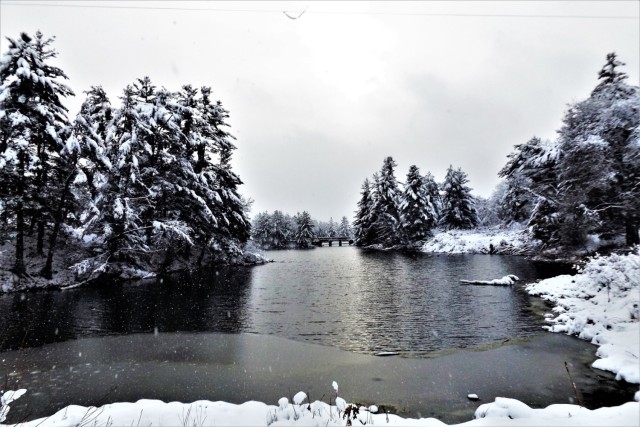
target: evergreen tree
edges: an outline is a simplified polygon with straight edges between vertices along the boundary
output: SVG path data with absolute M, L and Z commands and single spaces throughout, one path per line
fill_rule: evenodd
M 616 68 L 625 64 L 617 60 L 615 53 L 610 53 L 599 75 L 600 82 L 589 98 L 570 107 L 565 115 L 558 142 L 561 154 L 558 171 L 559 185 L 563 193 L 560 209 L 564 221 L 560 231 L 565 239 L 572 238 L 568 243 L 578 247 L 589 232 L 609 239 L 619 233 L 624 234 L 628 245 L 639 244 L 638 227 L 640 223 L 640 189 L 638 185 L 640 181 L 640 88 L 626 84 L 627 75 Z M 576 230 L 582 230 L 582 239 L 576 239 Z
M 466 174 L 459 168 L 455 171 L 451 165 L 448 169 L 443 186 L 443 209 L 440 221 L 442 226 L 449 229 L 458 228 L 467 229 L 476 227 L 478 224 L 478 219 L 474 204 L 474 199 L 470 193 L 471 189 L 465 185 L 469 182 Z
M 337 234 L 341 237 L 346 237 L 351 238 L 352 236 L 352 230 L 349 222 L 346 216 L 343 216 L 340 223 L 338 227 Z
M 522 215 L 527 204 L 530 204 L 530 215 L 527 221 L 534 237 L 548 244 L 558 244 L 560 239 L 559 232 L 559 207 L 562 196 L 558 183 L 558 164 L 561 154 L 557 143 L 550 141 L 544 141 L 537 137 L 534 137 L 524 144 L 515 145 L 515 151 L 508 156 L 509 160 L 503 169 L 499 172 L 499 176 L 506 178 L 508 183 L 508 188 L 503 200 L 508 201 L 513 205 L 507 213 L 513 218 L 518 218 Z
M 330 237 L 335 237 L 336 235 L 336 226 L 331 216 L 330 219 L 328 223 L 327 232 L 327 236 Z
M 57 181 L 62 183 L 56 194 L 57 205 L 54 217 L 54 222 L 50 236 L 47 257 L 42 273 L 43 277 L 51 279 L 52 275 L 53 259 L 56 247 L 57 239 L 63 223 L 68 222 L 67 216 L 80 206 L 90 206 L 97 193 L 96 185 L 112 165 L 106 155 L 105 139 L 107 122 L 110 118 L 110 104 L 103 90 L 98 87 L 94 87 L 88 93 L 73 124 L 70 135 L 56 160 L 54 171 L 58 176 Z M 81 224 L 76 220 L 76 226 Z
M 145 146 L 141 124 L 134 97 L 134 89 L 128 85 L 123 92 L 121 107 L 115 111 L 113 119 L 109 126 L 107 142 L 107 155 L 112 166 L 106 175 L 105 180 L 95 201 L 95 210 L 87 222 L 88 230 L 98 236 L 97 243 L 103 242 L 107 248 L 108 257 L 111 262 L 125 261 L 139 266 L 137 260 L 140 253 L 148 252 L 144 230 L 145 223 L 144 212 L 152 208 L 149 187 L 141 179 L 141 171 L 149 162 L 152 147 Z
M 371 235 L 373 226 L 371 219 L 371 215 L 373 210 L 373 200 L 371 188 L 369 180 L 366 178 L 362 186 L 361 197 L 353 224 L 353 231 L 356 245 L 362 246 L 371 244 L 373 239 Z
M 226 249 L 226 251 L 240 252 L 239 243 L 244 243 L 250 235 L 250 222 L 246 215 L 244 205 L 237 189 L 242 183 L 239 177 L 231 170 L 231 162 L 232 153 L 236 148 L 232 141 L 233 137 L 225 130 L 227 126 L 226 120 L 229 116 L 228 110 L 224 109 L 220 101 L 212 102 L 210 98 L 211 94 L 211 88 L 202 86 L 201 91 L 202 96 L 201 101 L 202 116 L 207 124 L 206 131 L 201 132 L 205 138 L 197 145 L 197 162 L 195 166 L 196 171 L 201 174 L 209 164 L 213 164 L 213 181 L 214 187 L 217 191 L 218 215 L 222 220 L 218 224 L 216 236 Z M 217 155 L 218 163 L 212 161 Z M 207 141 L 207 145 L 203 148 L 203 141 Z
M 439 220 L 440 214 L 442 207 L 442 203 L 441 199 L 438 185 L 435 181 L 433 176 L 430 172 L 426 172 L 428 173 L 423 177 L 423 182 L 424 192 L 432 206 L 433 206 L 436 222 Z
M 288 238 L 288 234 L 289 226 L 284 214 L 280 210 L 275 210 L 271 216 L 270 221 L 270 236 L 271 244 L 273 248 L 282 248 L 286 245 Z
M 296 222 L 297 227 L 295 233 L 295 239 L 296 243 L 299 248 L 307 248 L 312 245 L 312 241 L 315 237 L 313 221 L 307 211 L 303 211 L 302 214 L 297 215 Z
M 424 183 L 417 166 L 412 165 L 409 170 L 400 203 L 400 211 L 404 233 L 408 241 L 413 243 L 423 241 L 432 235 L 432 229 L 436 224 L 436 217 L 435 210 L 429 199 Z
M 271 220 L 268 212 L 263 212 L 257 214 L 253 221 L 252 230 L 252 235 L 254 240 L 262 247 L 266 247 L 270 246 L 271 242 L 271 228 L 270 224 Z
M 109 98 L 101 86 L 92 86 L 90 90 L 85 92 L 86 98 L 82 105 L 74 123 L 73 135 L 77 139 L 83 154 L 80 158 L 78 166 L 83 177 L 82 183 L 86 183 L 92 201 L 97 196 L 97 187 L 102 180 L 104 175 L 112 165 L 106 155 L 106 149 L 107 131 L 113 116 L 113 112 Z
M 34 39 L 23 32 L 18 39 L 8 38 L 9 49 L 0 62 L 0 179 L 3 183 L 0 195 L 2 202 L 3 225 L 5 229 L 15 230 L 15 253 L 14 272 L 19 276 L 26 274 L 24 255 L 27 217 L 31 217 L 32 226 L 37 225 L 37 253 L 42 254 L 46 222 L 52 221 L 48 198 L 60 184 L 52 173 L 54 159 L 64 146 L 68 125 L 67 110 L 62 104 L 61 98 L 72 95 L 72 91 L 59 80 L 67 78 L 62 70 L 49 64 L 49 60 L 58 54 L 50 46 L 54 38 L 46 38 L 38 31 Z
M 391 156 L 384 159 L 377 184 L 377 198 L 374 204 L 374 213 L 377 217 L 374 224 L 377 235 L 377 243 L 380 243 L 387 247 L 402 243 L 404 238 L 400 220 L 399 204 L 400 194 L 397 181 L 394 174 L 394 169 L 397 165 Z

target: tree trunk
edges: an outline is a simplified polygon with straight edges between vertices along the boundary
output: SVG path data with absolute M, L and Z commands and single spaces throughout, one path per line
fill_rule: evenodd
M 16 213 L 16 256 L 14 268 L 14 273 L 20 277 L 24 276 L 26 272 L 25 268 L 24 259 L 24 212 L 23 203 L 21 199 L 17 202 Z
M 36 251 L 37 255 L 44 255 L 44 242 L 45 228 L 45 224 L 44 219 L 41 218 L 38 222 L 38 227 L 37 240 Z
M 169 271 L 169 267 L 170 267 L 174 259 L 174 253 L 172 245 L 169 245 L 165 253 L 165 258 L 161 266 L 160 267 L 160 272 L 159 270 L 160 277 L 163 277 L 167 275 Z
M 54 225 L 50 238 L 46 263 L 41 273 L 44 278 L 48 279 L 52 279 L 52 263 L 57 241 L 57 237 L 62 224 L 64 215 L 63 216 L 64 208 L 69 192 L 69 188 L 71 180 L 70 177 L 66 180 L 56 213 Z
M 626 224 L 626 242 L 629 247 L 635 245 L 640 244 L 640 237 L 638 231 L 638 225 L 631 220 L 632 219 L 627 219 Z
M 16 226 L 16 253 L 14 269 L 15 274 L 21 277 L 25 275 L 26 271 L 24 261 L 24 230 L 25 226 L 24 219 L 24 196 L 25 190 L 24 185 L 25 165 L 26 161 L 24 152 L 20 152 L 18 156 L 18 178 L 17 183 Z

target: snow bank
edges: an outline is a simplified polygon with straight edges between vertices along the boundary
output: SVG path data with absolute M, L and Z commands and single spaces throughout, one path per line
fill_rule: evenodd
M 483 228 L 471 230 L 452 230 L 437 232 L 434 237 L 426 242 L 422 247 L 422 251 L 430 253 L 473 254 L 490 254 L 492 245 L 495 254 L 525 255 L 536 253 L 541 242 L 536 241 L 531 238 L 526 230 L 520 229 L 506 229 L 498 227 L 496 228 Z
M 475 413 L 474 418 L 490 420 L 490 425 L 518 425 L 543 426 L 596 425 L 625 426 L 640 425 L 640 405 L 636 402 L 631 402 L 615 407 L 607 408 L 607 407 L 591 410 L 576 405 L 560 404 L 551 405 L 543 409 L 534 409 L 515 399 L 497 397 L 494 402 L 480 405 Z M 472 425 L 472 423 L 466 423 L 463 425 Z M 514 422 L 506 422 L 507 420 Z
M 640 248 L 636 248 L 635 252 L 625 255 L 597 256 L 589 260 L 576 276 L 564 275 L 544 280 L 526 287 L 530 294 L 539 296 L 554 303 L 553 314 L 546 316 L 551 325 L 546 328 L 551 331 L 571 334 L 590 341 L 600 347 L 596 354 L 600 359 L 593 363 L 593 367 L 615 373 L 617 379 L 623 379 L 631 383 L 640 383 Z
M 117 403 L 96 407 L 68 406 L 49 417 L 19 424 L 25 427 L 49 427 L 109 425 L 114 426 L 207 426 L 211 425 L 240 426 L 313 426 L 320 427 L 354 425 L 368 425 L 442 427 L 447 425 L 434 418 L 410 419 L 384 413 L 376 413 L 378 408 L 373 405 L 369 407 L 348 404 L 337 396 L 338 406 L 318 401 L 300 404 L 290 404 L 287 398 L 280 399 L 278 406 L 252 401 L 237 405 L 224 402 L 214 402 L 203 400 L 190 403 L 171 402 L 167 403 L 157 400 L 140 400 L 134 403 Z M 640 426 L 640 403 L 633 401 L 617 407 L 590 410 L 574 405 L 552 405 L 543 409 L 533 409 L 518 400 L 502 398 L 496 398 L 495 402 L 481 405 L 474 414 L 476 419 L 457 425 L 465 426 Z M 302 396 L 302 392 L 295 396 Z

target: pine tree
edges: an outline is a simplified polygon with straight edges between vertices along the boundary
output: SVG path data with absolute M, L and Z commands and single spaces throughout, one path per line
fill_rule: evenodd
M 106 154 L 107 131 L 113 116 L 111 104 L 107 94 L 101 86 L 92 86 L 90 90 L 85 92 L 86 97 L 74 122 L 73 134 L 82 148 L 82 155 L 78 164 L 87 186 L 92 200 L 97 196 L 97 187 L 105 174 L 111 166 Z
M 327 234 L 328 237 L 335 237 L 336 235 L 336 226 L 331 216 L 330 219 L 328 223 Z
M 371 216 L 373 208 L 373 201 L 371 187 L 369 180 L 365 179 L 362 188 L 360 201 L 358 203 L 358 207 L 353 224 L 353 231 L 356 245 L 361 246 L 365 246 L 372 243 L 372 238 L 371 234 L 372 228 Z
M 615 53 L 610 53 L 599 75 L 600 82 L 589 98 L 571 106 L 565 115 L 558 142 L 562 156 L 559 162 L 558 184 L 563 193 L 560 205 L 563 226 L 561 232 L 568 244 L 580 245 L 589 233 L 596 233 L 605 238 L 610 238 L 619 233 L 624 234 L 628 245 L 639 244 L 638 227 L 640 223 L 640 188 L 640 148 L 638 142 L 640 138 L 640 88 L 625 83 L 627 76 L 616 68 L 625 64 L 617 60 Z M 576 239 L 576 229 L 581 231 L 583 239 Z
M 451 229 L 456 228 L 469 229 L 478 226 L 478 219 L 476 211 L 474 207 L 474 200 L 470 193 L 471 189 L 465 185 L 469 182 L 466 174 L 459 168 L 455 171 L 451 165 L 448 169 L 443 186 L 443 209 L 440 221 L 442 226 Z
M 430 172 L 426 172 L 428 173 L 423 177 L 423 182 L 424 192 L 433 207 L 435 216 L 436 222 L 439 220 L 440 214 L 442 207 L 442 203 L 441 199 L 438 185 L 435 181 L 433 176 Z
M 18 39 L 8 38 L 9 49 L 0 62 L 0 179 L 3 184 L 0 193 L 5 226 L 15 230 L 16 250 L 13 270 L 19 276 L 26 274 L 24 255 L 24 242 L 27 217 L 31 217 L 32 226 L 37 224 L 37 252 L 42 254 L 46 222 L 51 220 L 48 198 L 60 184 L 52 173 L 54 159 L 64 146 L 68 126 L 67 111 L 60 99 L 74 94 L 72 90 L 58 80 L 68 78 L 62 70 L 49 64 L 49 60 L 58 54 L 50 46 L 54 38 L 46 38 L 38 31 L 34 39 L 23 32 Z
M 83 103 L 64 146 L 57 157 L 54 170 L 58 177 L 57 181 L 62 183 L 56 194 L 57 205 L 54 217 L 54 222 L 50 236 L 47 257 L 42 273 L 43 277 L 51 279 L 52 275 L 53 259 L 59 232 L 67 219 L 67 214 L 73 212 L 76 206 L 89 206 L 97 193 L 96 182 L 100 180 L 111 166 L 106 154 L 105 139 L 107 122 L 110 118 L 110 107 L 108 99 L 102 89 L 94 86 L 87 94 L 87 98 Z
M 270 221 L 270 238 L 272 247 L 277 248 L 282 248 L 286 245 L 288 238 L 288 226 L 287 221 L 284 214 L 280 210 L 275 210 L 271 216 Z
M 436 219 L 435 210 L 428 197 L 425 190 L 424 181 L 416 165 L 412 165 L 409 170 L 400 203 L 400 211 L 404 233 L 408 241 L 412 243 L 423 241 L 432 235 L 432 230 L 436 224 Z
M 399 204 L 400 194 L 397 181 L 394 174 L 394 170 L 396 164 L 392 157 L 386 157 L 382 166 L 377 184 L 377 199 L 374 204 L 374 210 L 377 217 L 374 224 L 376 229 L 378 242 L 387 247 L 393 246 L 404 242 L 404 238 L 400 220 Z
M 337 233 L 340 237 L 344 237 L 351 238 L 352 236 L 352 230 L 349 222 L 346 216 L 343 216 L 340 223 L 338 227 Z
M 550 141 L 544 141 L 537 137 L 533 137 L 526 144 L 519 144 L 515 146 L 515 151 L 508 156 L 509 160 L 503 169 L 499 172 L 499 176 L 506 178 L 508 183 L 508 189 L 504 199 L 505 203 L 509 201 L 513 206 L 507 213 L 513 218 L 517 218 L 525 212 L 521 209 L 530 203 L 530 213 L 527 223 L 531 230 L 534 237 L 548 244 L 556 244 L 560 242 L 559 228 L 560 224 L 559 209 L 562 196 L 558 181 L 558 164 L 561 154 L 558 143 Z
M 87 222 L 89 231 L 98 235 L 98 242 L 105 242 L 110 262 L 126 262 L 140 267 L 139 263 L 141 254 L 148 252 L 145 213 L 153 207 L 148 182 L 142 181 L 144 168 L 151 163 L 152 148 L 145 142 L 144 135 L 148 130 L 142 128 L 142 121 L 139 115 L 133 87 L 127 85 L 121 98 L 122 106 L 114 112 L 114 116 L 109 126 L 107 141 L 107 155 L 112 166 L 107 174 L 94 203 L 96 209 Z
M 297 215 L 296 219 L 296 223 L 297 227 L 295 233 L 295 240 L 298 248 L 307 248 L 312 245 L 312 241 L 315 237 L 313 221 L 307 211 L 303 211 L 302 214 Z
M 270 215 L 266 212 L 262 212 L 257 214 L 253 221 L 252 230 L 252 234 L 253 238 L 261 247 L 265 248 L 270 246 L 271 242 L 271 228 L 270 224 L 271 222 Z

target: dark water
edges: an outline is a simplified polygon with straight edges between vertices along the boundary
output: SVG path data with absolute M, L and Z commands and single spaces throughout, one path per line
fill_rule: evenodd
M 370 354 L 380 351 L 399 351 L 405 355 L 421 357 L 438 350 L 482 344 L 518 337 L 527 337 L 540 331 L 540 318 L 528 310 L 529 298 L 520 286 L 510 287 L 460 285 L 459 279 L 493 279 L 514 273 L 525 283 L 566 272 L 568 268 L 530 262 L 522 257 L 475 255 L 438 256 L 360 250 L 352 247 L 328 247 L 305 251 L 292 250 L 269 252 L 275 263 L 254 267 L 223 268 L 189 277 L 184 275 L 160 283 L 153 281 L 67 290 L 5 295 L 0 297 L 0 350 L 15 349 L 86 337 L 152 332 L 244 332 L 276 336 L 337 347 L 344 350 Z
M 27 388 L 29 393 L 12 405 L 9 422 L 46 416 L 70 404 L 93 405 L 150 398 L 168 401 L 223 400 L 238 403 L 254 399 L 274 404 L 279 397 L 300 390 L 311 392 L 314 400 L 330 392 L 331 381 L 337 380 L 346 399 L 388 406 L 392 412 L 411 417 L 435 416 L 447 422 L 468 421 L 479 403 L 466 400 L 467 393 L 478 393 L 484 403 L 498 396 L 514 397 L 537 407 L 575 399 L 563 363 L 568 362 L 587 407 L 619 404 L 631 399 L 635 388 L 613 380 L 612 375 L 589 368 L 595 357 L 595 347 L 585 341 L 541 331 L 541 317 L 532 311 L 529 298 L 521 284 L 571 271 L 566 267 L 534 263 L 519 257 L 473 255 L 437 256 L 366 251 L 346 246 L 302 251 L 280 251 L 267 253 L 277 262 L 252 268 L 222 268 L 192 276 L 182 275 L 160 283 L 155 281 L 0 296 L 0 382 L 9 389 Z M 522 281 L 514 287 L 475 286 L 461 285 L 459 279 L 491 279 L 515 273 Z M 370 355 L 382 351 L 399 351 L 406 357 L 379 358 Z

